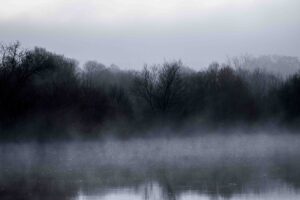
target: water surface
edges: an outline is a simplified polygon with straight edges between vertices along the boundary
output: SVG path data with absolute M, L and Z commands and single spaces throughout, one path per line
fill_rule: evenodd
M 253 199 L 257 200 L 264 199 L 300 199 L 300 137 L 295 135 L 276 135 L 255 134 L 251 135 L 216 135 L 197 137 L 188 137 L 145 139 L 86 141 L 39 143 L 30 142 L 16 143 L 2 143 L 0 149 L 0 199 L 51 199 L 80 200 L 84 199 L 135 200 L 194 200 L 230 199 L 234 200 Z

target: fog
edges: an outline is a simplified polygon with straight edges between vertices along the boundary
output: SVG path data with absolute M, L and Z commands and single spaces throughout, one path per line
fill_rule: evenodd
M 22 197 L 22 199 L 43 198 L 50 199 L 54 197 L 58 199 L 114 199 L 187 199 L 202 198 L 206 199 L 223 197 L 230 199 L 271 199 L 280 194 L 282 198 L 296 199 L 298 194 L 300 177 L 295 170 L 300 166 L 299 159 L 300 136 L 287 133 L 277 134 L 260 131 L 247 135 L 237 132 L 225 135 L 221 133 L 208 133 L 202 136 L 184 137 L 163 137 L 122 140 L 110 138 L 99 141 L 76 141 L 44 143 L 9 143 L 1 144 L 1 166 L 0 181 L 1 189 L 0 195 L 5 199 Z
M 153 166 L 158 166 L 182 168 L 196 166 L 202 166 L 208 164 L 235 164 L 231 162 L 241 162 L 250 161 L 257 165 L 268 163 L 269 159 L 283 159 L 288 156 L 296 156 L 299 152 L 300 136 L 286 133 L 278 134 L 263 134 L 262 132 L 249 135 L 234 133 L 236 134 L 209 133 L 202 136 L 162 137 L 119 140 L 120 139 L 109 139 L 94 141 L 77 141 L 48 143 L 44 144 L 36 143 L 5 143 L 1 145 L 1 149 L 2 153 L 1 158 L 5 160 L 11 160 L 12 164 L 16 161 L 18 168 L 22 162 L 25 168 L 21 167 L 20 170 L 31 169 L 35 163 L 41 159 L 50 167 L 50 163 L 56 164 L 52 167 L 58 167 L 62 164 L 62 170 L 82 170 L 83 166 L 93 169 L 98 167 L 111 166 L 129 167 L 135 169 L 144 170 Z M 89 173 L 93 172 L 89 170 Z
M 259 200 L 300 199 L 300 39 L 300 0 L 43 0 L 0 0 L 0 200 L 7 200 L 163 200 L 243 200 L 252 199 Z
M 212 0 L 208 1 L 180 0 L 151 1 L 139 0 L 119 1 L 121 0 L 99 1 L 91 0 L 87 1 L 79 0 L 50 1 L 16 0 L 6 1 L 2 0 L 0 10 L 0 41 L 5 42 L 20 40 L 25 47 L 31 48 L 37 45 L 73 58 L 77 58 L 82 63 L 88 60 L 97 60 L 107 65 L 114 63 L 125 69 L 140 69 L 144 63 L 154 64 L 165 60 L 182 59 L 186 64 L 195 69 L 200 69 L 207 66 L 211 61 L 224 61 L 229 56 L 236 56 L 246 53 L 252 54 L 256 56 L 268 54 L 274 54 L 294 56 L 300 57 L 299 51 L 300 18 L 298 10 L 300 4 L 298 0 L 267 0 L 263 1 L 255 0 Z

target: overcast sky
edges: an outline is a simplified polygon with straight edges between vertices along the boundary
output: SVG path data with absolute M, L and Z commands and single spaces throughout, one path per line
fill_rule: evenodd
M 18 40 L 27 48 L 39 46 L 76 59 L 82 63 L 88 60 L 97 60 L 107 65 L 114 63 L 124 69 L 129 68 L 139 69 L 146 63 L 150 64 L 163 62 L 165 60 L 181 59 L 186 65 L 198 69 L 206 66 L 213 61 L 225 61 L 227 56 L 235 56 L 247 53 L 255 55 L 274 54 L 296 56 L 300 57 L 300 0 L 0 0 L 0 41 L 5 43 Z

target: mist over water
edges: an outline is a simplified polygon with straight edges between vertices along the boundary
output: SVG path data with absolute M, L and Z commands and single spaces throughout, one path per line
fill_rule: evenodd
M 274 134 L 260 132 L 251 134 L 222 134 L 217 133 L 200 136 L 180 137 L 133 138 L 125 140 L 113 139 L 94 141 L 79 141 L 36 143 L 32 142 L 14 143 L 2 143 L 0 148 L 1 152 L 0 159 L 0 199 L 111 199 L 115 200 L 136 199 L 180 199 L 184 200 L 203 199 L 299 199 L 300 175 L 298 171 L 300 164 L 300 136 L 288 133 Z
M 300 200 L 300 193 L 300 25 L 300 0 L 109 0 L 0 0 L 0 200 L 214 200 Z
M 233 58 L 226 64 L 212 63 L 206 70 L 196 71 L 185 66 L 181 61 L 167 62 L 160 65 L 146 66 L 140 71 L 125 71 L 113 65 L 109 67 L 95 61 L 88 61 L 82 70 L 76 61 L 40 48 L 29 50 L 21 50 L 19 41 L 8 45 L 0 45 L 0 135 L 0 199 L 9 200 L 61 199 L 66 200 L 98 199 L 127 200 L 172 200 L 217 199 L 299 199 L 300 175 L 300 140 L 299 129 L 300 111 L 299 106 L 300 76 L 298 72 L 300 62 L 298 58 L 282 56 L 246 57 Z M 289 70 L 281 71 L 280 65 L 286 66 Z

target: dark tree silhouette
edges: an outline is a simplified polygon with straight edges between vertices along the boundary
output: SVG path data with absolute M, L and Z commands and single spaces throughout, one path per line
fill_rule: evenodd
M 76 60 L 52 53 L 42 48 L 36 48 L 29 50 L 21 49 L 19 41 L 11 44 L 0 46 L 0 123 L 1 137 L 27 137 L 52 138 L 68 136 L 68 130 L 75 130 L 87 134 L 93 132 L 99 133 L 108 127 L 118 128 L 121 124 L 130 132 L 155 125 L 166 124 L 179 126 L 188 122 L 215 125 L 219 124 L 228 125 L 240 122 L 250 124 L 254 122 L 266 122 L 275 118 L 277 122 L 286 124 L 298 122 L 300 117 L 299 97 L 300 91 L 300 77 L 298 72 L 289 78 L 274 74 L 265 69 L 248 69 L 242 65 L 253 62 L 238 59 L 231 62 L 233 66 L 216 63 L 212 63 L 207 69 L 196 71 L 187 68 L 180 62 L 166 62 L 161 65 L 147 66 L 141 71 L 125 71 L 114 65 L 108 67 L 95 61 L 88 61 L 81 69 Z M 289 58 L 275 57 L 281 60 L 275 64 L 288 62 Z M 296 59 L 291 59 L 297 64 Z M 272 62 L 267 62 L 269 67 Z
M 135 96 L 142 99 L 147 106 L 153 113 L 160 114 L 166 114 L 179 111 L 179 105 L 182 101 L 184 86 L 182 78 L 181 70 L 182 66 L 181 62 L 175 62 L 171 63 L 164 63 L 163 66 L 154 66 L 149 69 L 146 65 L 143 71 L 136 76 L 134 83 L 134 92 Z
M 286 118 L 289 120 L 293 120 L 298 119 L 299 121 L 300 113 L 300 76 L 299 74 L 295 74 L 285 82 L 279 90 L 279 97 L 285 113 Z

